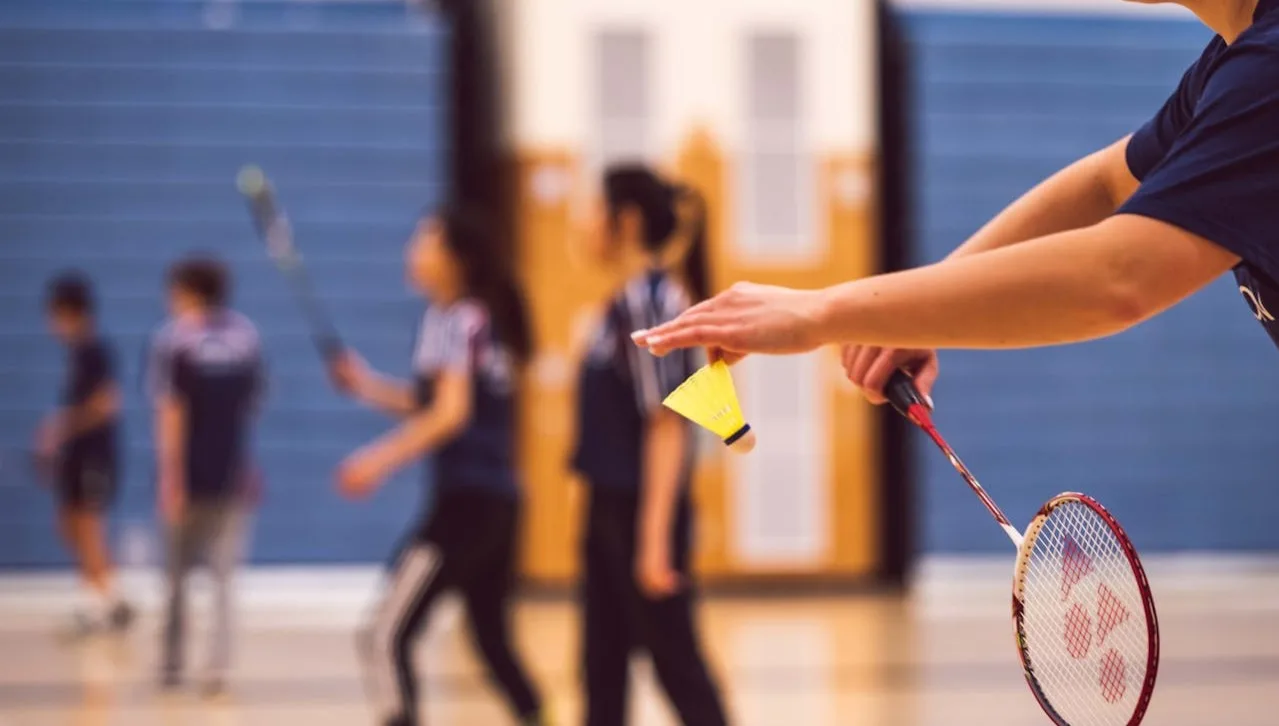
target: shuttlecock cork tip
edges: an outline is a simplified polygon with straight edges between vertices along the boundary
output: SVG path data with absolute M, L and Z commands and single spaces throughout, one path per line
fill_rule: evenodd
M 748 424 L 745 425 L 730 437 L 725 439 L 725 443 L 732 452 L 739 454 L 745 454 L 751 452 L 755 447 L 757 442 L 757 438 L 755 433 Z

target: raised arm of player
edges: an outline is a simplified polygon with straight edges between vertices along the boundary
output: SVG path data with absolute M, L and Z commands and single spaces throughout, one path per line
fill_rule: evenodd
M 912 270 L 871 277 L 820 290 L 798 291 L 744 283 L 699 305 L 671 323 L 635 334 L 636 341 L 660 354 L 676 348 L 704 346 L 734 353 L 793 353 L 850 340 L 887 348 L 1014 348 L 1068 343 L 1103 337 L 1131 327 L 1180 301 L 1234 266 L 1240 258 L 1222 247 L 1167 223 L 1134 215 L 1116 215 L 1098 224 Z
M 403 417 L 413 412 L 416 407 L 412 387 L 408 382 L 388 377 L 372 370 L 358 354 L 351 350 L 346 350 L 328 365 L 331 379 L 341 392 L 351 396 L 368 406 L 378 409 L 391 416 Z
M 1110 216 L 1137 189 L 1138 183 L 1129 170 L 1126 160 L 1128 136 L 1107 147 L 1079 160 L 1045 180 L 1008 206 L 950 254 L 946 259 L 953 260 L 1057 233 L 1084 228 L 1098 223 Z M 841 358 L 847 377 L 874 403 L 884 403 L 882 390 L 891 374 L 900 367 L 911 368 L 916 374 L 916 383 L 925 394 L 929 392 L 938 372 L 935 350 L 888 348 L 857 343 L 842 345 Z

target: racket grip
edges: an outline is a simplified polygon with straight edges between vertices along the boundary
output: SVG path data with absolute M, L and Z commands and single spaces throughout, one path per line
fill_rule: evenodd
M 910 418 L 909 409 L 917 403 L 927 409 L 931 407 L 929 401 L 918 389 L 915 385 L 912 376 L 904 371 L 898 369 L 890 378 L 884 389 L 884 394 L 890 404 L 899 414 Z

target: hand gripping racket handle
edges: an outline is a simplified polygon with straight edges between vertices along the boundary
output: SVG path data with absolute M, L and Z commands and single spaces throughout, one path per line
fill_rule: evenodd
M 901 415 L 914 421 L 911 412 L 912 406 L 919 405 L 926 409 L 931 408 L 928 400 L 916 387 L 911 376 L 903 370 L 896 370 L 885 385 L 884 394 L 890 404 Z

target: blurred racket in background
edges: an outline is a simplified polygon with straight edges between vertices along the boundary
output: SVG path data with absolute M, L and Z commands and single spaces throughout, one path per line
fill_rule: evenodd
M 282 207 L 278 203 L 273 188 L 262 170 L 255 166 L 245 166 L 237 176 L 237 187 L 247 201 L 254 226 L 265 245 L 269 256 L 285 276 L 297 301 L 306 317 L 314 344 L 326 363 L 331 363 L 341 356 L 344 349 L 335 327 L 316 296 L 304 263 L 295 246 L 290 222 Z
M 907 374 L 898 371 L 888 383 L 885 394 L 895 409 L 926 433 L 942 451 L 1018 549 L 1013 586 L 1013 613 L 1016 641 L 1027 682 L 1046 714 L 1059 726 L 1135 726 L 1142 721 L 1153 693 L 1159 660 L 1158 624 L 1152 594 L 1136 551 L 1119 523 L 1095 500 L 1081 493 L 1063 493 L 1045 503 L 1023 534 L 1015 528 L 935 428 L 928 405 Z

